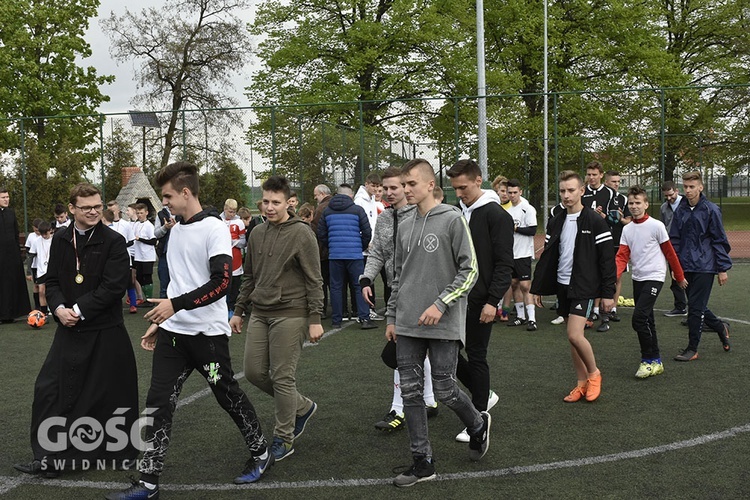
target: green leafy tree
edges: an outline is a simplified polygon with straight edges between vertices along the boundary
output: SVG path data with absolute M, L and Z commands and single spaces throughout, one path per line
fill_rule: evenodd
M 239 11 L 248 7 L 248 0 L 167 0 L 163 7 L 143 9 L 139 14 L 128 10 L 120 17 L 113 13 L 101 25 L 112 41 L 112 56 L 120 62 L 138 61 L 135 76 L 142 93 L 134 101 L 152 110 L 168 110 L 163 152 L 160 167 L 167 165 L 176 140 L 175 135 L 181 126 L 181 110 L 189 108 L 218 108 L 236 105 L 235 101 L 225 91 L 231 87 L 231 78 L 249 62 L 250 43 L 244 21 L 238 15 Z
M 214 206 L 219 211 L 223 210 L 225 199 L 232 198 L 237 200 L 240 206 L 247 205 L 246 197 L 248 192 L 245 175 L 241 168 L 232 156 L 231 148 L 225 145 L 220 148 L 220 152 L 214 158 L 213 165 L 204 173 L 200 177 L 200 184 L 201 188 L 200 199 L 203 204 Z
M 333 2 L 322 0 L 303 2 L 285 2 L 273 0 L 260 4 L 252 30 L 253 34 L 266 36 L 257 53 L 264 64 L 246 91 L 251 101 L 272 105 L 362 101 L 361 107 L 353 104 L 296 108 L 287 112 L 316 119 L 315 126 L 326 123 L 359 130 L 361 126 L 368 137 L 414 132 L 417 122 L 424 122 L 431 112 L 428 105 L 420 100 L 397 103 L 396 99 L 417 99 L 440 94 L 443 89 L 441 56 L 451 45 L 462 42 L 454 23 L 457 16 L 466 16 L 463 2 L 446 2 L 374 0 L 355 2 Z M 281 137 L 293 137 L 299 134 L 295 120 L 273 120 L 278 117 L 268 112 L 259 114 L 258 122 L 252 131 L 257 146 L 268 157 L 286 148 L 290 158 L 280 153 L 277 159 L 285 161 L 282 167 L 300 162 L 300 154 L 294 155 L 295 142 L 281 140 L 271 145 L 270 132 L 273 127 Z M 361 159 L 358 145 L 343 163 L 357 169 L 357 178 L 373 163 L 374 153 L 369 149 Z
M 7 118 L 27 118 L 10 122 L 10 126 L 2 127 L 0 146 L 20 160 L 22 143 L 26 148 L 27 197 L 31 215 L 49 217 L 54 202 L 67 200 L 67 193 L 74 182 L 81 180 L 84 172 L 90 171 L 99 153 L 89 147 L 95 140 L 98 133 L 98 118 L 82 116 L 94 114 L 99 105 L 109 99 L 100 90 L 101 86 L 114 80 L 109 76 L 99 76 L 94 68 L 80 66 L 80 62 L 92 53 L 84 37 L 90 18 L 96 15 L 99 0 L 4 0 L 0 5 L 0 116 Z M 20 184 L 23 166 L 19 162 L 14 173 L 19 182 L 19 190 L 13 193 L 15 201 L 21 203 L 23 188 Z M 58 118 L 67 115 L 79 115 L 74 118 Z M 24 140 L 20 140 L 22 127 Z
M 137 165 L 136 155 L 137 145 L 132 134 L 129 134 L 122 125 L 118 124 L 114 127 L 112 135 L 104 142 L 104 151 L 105 171 L 103 185 L 106 198 L 109 200 L 115 199 L 122 188 L 122 168 L 129 167 Z

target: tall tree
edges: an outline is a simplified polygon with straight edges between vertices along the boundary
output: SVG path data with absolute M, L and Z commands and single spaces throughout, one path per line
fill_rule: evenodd
M 269 0 L 259 6 L 252 32 L 266 37 L 259 45 L 259 56 L 263 63 L 246 92 L 251 101 L 270 105 L 362 101 L 361 108 L 354 104 L 298 108 L 287 111 L 318 120 L 317 127 L 324 121 L 357 130 L 362 126 L 368 136 L 379 134 L 383 136 L 392 130 L 414 131 L 416 121 L 426 122 L 430 115 L 430 106 L 419 100 L 394 102 L 399 99 L 406 100 L 434 96 L 443 91 L 441 57 L 451 45 L 463 42 L 455 26 L 456 16 L 466 16 L 464 2 L 413 0 L 369 0 L 354 2 L 332 2 L 325 0 L 294 2 Z M 269 131 L 275 124 L 270 113 L 259 113 L 259 123 L 252 135 L 268 140 L 258 145 L 270 156 Z M 372 153 L 366 153 L 369 158 L 359 158 L 359 168 L 372 163 Z M 284 133 L 294 137 L 297 131 L 292 128 Z M 287 120 L 294 127 L 297 120 Z
M 250 43 L 244 21 L 238 17 L 239 11 L 248 7 L 248 0 L 167 0 L 164 7 L 143 9 L 139 14 L 127 10 L 121 17 L 112 13 L 108 19 L 102 21 L 102 27 L 112 41 L 111 53 L 119 62 L 138 61 L 135 77 L 143 92 L 133 100 L 151 110 L 169 110 L 161 164 L 165 166 L 175 145 L 175 134 L 180 126 L 180 111 L 190 107 L 201 108 L 218 108 L 236 105 L 235 101 L 225 91 L 231 87 L 231 77 L 250 61 Z
M 100 104 L 109 99 L 100 90 L 101 86 L 114 80 L 112 76 L 99 76 L 93 67 L 81 67 L 80 62 L 91 55 L 90 47 L 84 37 L 90 18 L 96 15 L 99 0 L 3 0 L 0 4 L 0 116 L 8 118 L 28 117 L 22 121 L 17 120 L 0 129 L 0 148 L 17 152 L 26 147 L 27 193 L 33 215 L 49 217 L 54 202 L 66 200 L 69 187 L 92 167 L 99 153 L 88 148 L 98 134 L 98 118 L 82 116 L 94 114 Z M 22 200 L 22 187 L 19 182 L 13 195 L 16 201 Z M 20 180 L 24 166 L 18 163 L 16 174 Z M 20 140 L 21 125 L 24 131 L 25 141 Z
M 103 182 L 104 190 L 107 200 L 112 200 L 116 198 L 122 188 L 122 168 L 126 167 L 137 166 L 136 158 L 137 140 L 132 133 L 128 133 L 122 125 L 118 123 L 113 129 L 112 135 L 105 141 L 103 150 L 105 165 L 105 172 Z

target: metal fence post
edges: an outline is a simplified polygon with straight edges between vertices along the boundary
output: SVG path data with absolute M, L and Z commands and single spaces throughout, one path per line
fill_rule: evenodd
M 102 200 L 106 201 L 105 176 L 104 153 L 104 141 L 103 137 L 104 115 L 99 114 L 99 125 L 100 159 L 101 182 Z
M 363 116 L 363 104 L 360 99 L 358 102 L 359 128 L 359 169 L 360 183 L 364 185 L 364 167 L 365 159 L 364 161 L 365 149 L 364 129 Z
M 276 167 L 276 108 L 272 106 L 271 111 L 271 129 L 272 151 L 272 174 L 275 175 Z
M 27 169 L 25 145 L 25 135 L 24 120 L 22 117 L 19 121 L 20 127 L 21 149 L 21 159 L 22 181 L 23 204 L 24 208 L 24 232 L 28 234 L 28 218 L 27 195 L 26 170 Z
M 454 105 L 454 163 L 458 161 L 459 159 L 459 114 L 458 99 L 453 97 Z
M 660 145 L 660 183 L 665 179 L 665 166 L 666 144 L 666 114 L 665 93 L 664 89 L 660 89 L 661 118 Z

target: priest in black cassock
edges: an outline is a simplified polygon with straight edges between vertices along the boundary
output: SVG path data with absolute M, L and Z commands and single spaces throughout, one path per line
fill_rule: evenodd
M 0 187 L 0 323 L 11 323 L 17 318 L 28 314 L 31 310 L 27 285 L 20 248 L 19 231 L 16 215 L 13 209 L 9 207 L 10 197 L 7 189 Z
M 133 442 L 133 426 L 138 420 L 137 372 L 132 344 L 124 324 L 121 301 L 129 283 L 130 273 L 130 260 L 125 240 L 116 232 L 101 223 L 103 205 L 99 189 L 89 184 L 79 184 L 72 189 L 68 208 L 75 218 L 69 226 L 55 232 L 51 245 L 48 271 L 46 275 L 46 290 L 48 305 L 58 324 L 50 350 L 35 382 L 31 424 L 31 443 L 33 458 L 32 462 L 15 465 L 16 470 L 45 477 L 54 477 L 64 469 L 82 470 L 88 460 L 91 468 L 121 468 L 137 456 L 139 441 Z

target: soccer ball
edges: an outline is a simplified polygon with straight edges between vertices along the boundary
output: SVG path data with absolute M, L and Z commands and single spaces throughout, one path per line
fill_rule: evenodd
M 42 312 L 38 310 L 34 310 L 29 313 L 27 320 L 27 324 L 31 327 L 36 329 L 40 328 L 46 324 L 46 315 Z

